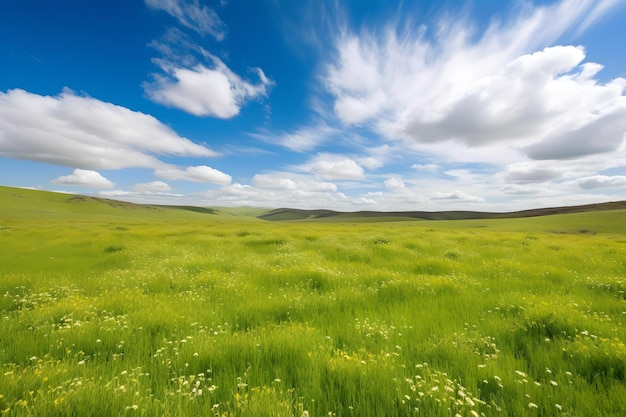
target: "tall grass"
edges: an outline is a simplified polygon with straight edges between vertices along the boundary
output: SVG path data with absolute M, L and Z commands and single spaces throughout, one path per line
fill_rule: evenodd
M 25 218 L 3 216 L 0 234 L 0 413 L 15 416 L 179 416 L 202 415 L 229 416 L 558 416 L 622 416 L 626 406 L 626 297 L 623 290 L 626 273 L 626 238 L 621 231 L 603 229 L 605 219 L 595 213 L 577 216 L 575 230 L 566 216 L 527 221 L 526 231 L 518 221 L 507 221 L 372 223 L 271 223 L 193 213 L 157 217 L 96 215 L 89 217 L 57 216 L 53 221 L 42 213 Z M 580 233 L 581 225 L 597 233 Z

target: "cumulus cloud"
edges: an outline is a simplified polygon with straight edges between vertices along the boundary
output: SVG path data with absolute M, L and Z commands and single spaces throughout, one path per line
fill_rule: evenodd
M 138 183 L 132 187 L 133 191 L 141 193 L 154 193 L 152 192 L 161 193 L 168 192 L 172 190 L 170 185 L 162 181 L 154 181 L 146 183 Z
M 384 162 L 377 157 L 376 157 L 369 156 L 369 157 L 358 158 L 358 163 L 369 170 L 375 170 L 383 166 L 384 166 Z
M 364 169 L 353 159 L 338 155 L 324 154 L 320 154 L 313 158 L 311 162 L 303 166 L 304 169 L 315 174 L 318 177 L 324 180 L 338 180 L 342 179 L 355 180 L 364 178 Z
M 96 171 L 80 169 L 75 169 L 72 174 L 65 176 L 61 176 L 51 181 L 54 184 L 66 186 L 73 186 L 95 188 L 111 188 L 115 185 L 113 182 L 106 178 Z
M 618 175 L 614 176 L 598 175 L 593 176 L 585 177 L 579 179 L 575 181 L 576 185 L 583 189 L 593 189 L 615 187 L 626 187 L 626 176 Z
M 232 179 L 231 176 L 213 168 L 206 166 L 192 166 L 185 169 L 173 168 L 158 169 L 154 172 L 157 177 L 169 180 L 180 180 L 224 185 L 230 183 Z
M 214 10 L 205 5 L 201 5 L 198 0 L 145 0 L 146 4 L 151 8 L 163 10 L 178 20 L 180 24 L 203 35 L 210 34 L 218 40 L 222 40 L 226 33 L 226 26 Z
M 546 136 L 544 140 L 526 148 L 527 154 L 534 159 L 561 159 L 574 158 L 587 155 L 604 153 L 616 150 L 623 144 L 626 133 L 626 99 L 620 108 L 613 109 L 607 114 L 599 114 L 592 116 L 580 127 L 570 130 L 562 130 Z
M 259 78 L 257 82 L 246 80 L 234 72 L 219 58 L 196 44 L 178 30 L 169 30 L 160 41 L 150 44 L 164 56 L 152 60 L 163 72 L 152 74 L 154 81 L 144 83 L 144 91 L 151 100 L 169 107 L 177 108 L 193 115 L 229 119 L 239 114 L 242 106 L 248 101 L 268 96 L 269 88 L 274 84 L 265 74 L 261 68 L 253 68 L 249 70 Z
M 393 177 L 384 182 L 384 184 L 387 188 L 392 189 L 402 189 L 406 187 L 404 182 L 401 179 Z
M 160 76 L 155 76 L 155 83 L 147 84 L 145 90 L 149 97 L 154 101 L 167 106 L 177 108 L 197 116 L 210 116 L 224 119 L 228 119 L 238 115 L 243 104 L 250 99 L 267 96 L 268 88 L 272 84 L 259 67 L 255 69 L 260 81 L 256 84 L 245 80 L 233 72 L 217 57 L 211 55 L 214 65 L 210 67 L 199 65 L 189 68 L 181 67 L 176 64 L 164 61 L 156 61 L 160 68 L 170 77 Z
M 586 61 L 584 47 L 563 45 L 548 47 L 567 31 L 589 26 L 616 5 L 616 1 L 563 0 L 552 5 L 519 7 L 507 18 L 494 21 L 480 34 L 471 23 L 459 16 L 446 16 L 433 28 L 420 27 L 416 30 L 404 30 L 399 22 L 381 31 L 362 29 L 359 33 L 344 27 L 335 40 L 336 53 L 327 62 L 323 76 L 324 86 L 334 99 L 335 115 L 346 125 L 369 125 L 391 138 L 399 138 L 423 145 L 454 141 L 470 148 L 502 144 L 521 150 L 533 159 L 566 159 L 616 150 L 623 143 L 626 130 L 626 80 L 618 78 L 603 84 L 596 79 L 602 65 Z
M 0 155 L 12 158 L 29 160 L 85 169 L 118 169 L 132 167 L 158 168 L 167 165 L 156 157 L 166 155 L 215 157 L 216 152 L 182 137 L 152 116 L 85 96 L 78 96 L 66 89 L 59 96 L 42 96 L 18 89 L 0 92 Z

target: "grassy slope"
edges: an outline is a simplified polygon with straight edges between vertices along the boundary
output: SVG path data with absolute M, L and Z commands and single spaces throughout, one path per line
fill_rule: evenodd
M 207 220 L 209 215 L 213 220 L 227 221 L 235 216 L 251 217 L 249 219 L 239 218 L 238 221 L 255 221 L 248 213 L 231 212 L 226 209 L 208 208 L 185 206 L 161 206 L 136 204 L 115 200 L 76 195 L 0 186 L 0 216 L 6 218 L 23 219 L 47 217 L 51 218 L 96 219 L 102 217 L 137 219 L 187 220 L 203 219 Z M 249 213 L 259 214 L 264 211 L 258 210 Z

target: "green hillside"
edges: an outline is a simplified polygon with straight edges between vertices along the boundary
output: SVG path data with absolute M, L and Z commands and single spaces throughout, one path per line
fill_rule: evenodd
M 120 217 L 154 219 L 195 219 L 210 216 L 216 219 L 230 219 L 237 213 L 228 212 L 215 208 L 208 208 L 189 206 L 166 206 L 138 204 L 109 199 L 86 196 L 0 186 L 0 218 L 7 218 L 22 219 L 47 217 L 52 218 Z M 263 213 L 259 211 L 255 214 Z

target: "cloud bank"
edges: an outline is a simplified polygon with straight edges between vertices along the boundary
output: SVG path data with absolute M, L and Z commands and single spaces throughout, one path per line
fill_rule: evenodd
M 358 32 L 345 28 L 335 40 L 335 56 L 327 62 L 322 78 L 327 92 L 332 96 L 336 118 L 346 126 L 368 126 L 389 139 L 403 139 L 418 146 L 454 143 L 466 148 L 510 147 L 530 159 L 568 159 L 615 151 L 622 145 L 626 128 L 626 79 L 618 78 L 602 83 L 596 78 L 603 66 L 585 61 L 586 53 L 582 46 L 550 45 L 566 32 L 586 27 L 602 16 L 613 2 L 565 0 L 549 6 L 527 7 L 503 21 L 493 21 L 481 34 L 465 19 L 442 18 L 435 28 L 418 27 L 415 31 L 400 29 L 397 24 L 378 31 L 366 28 Z
M 215 151 L 182 137 L 152 116 L 85 96 L 78 96 L 66 89 L 59 96 L 43 96 L 17 89 L 0 92 L 0 155 L 12 158 L 29 160 L 89 170 L 108 169 L 118 169 L 134 167 L 149 168 L 162 168 L 168 166 L 157 157 L 163 155 L 205 157 L 214 157 L 218 155 Z

